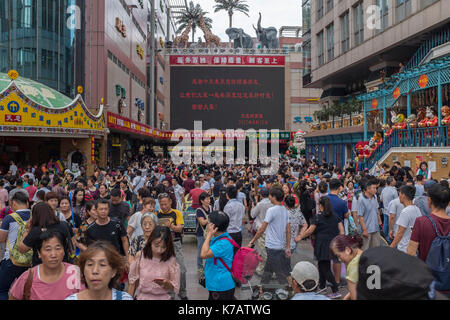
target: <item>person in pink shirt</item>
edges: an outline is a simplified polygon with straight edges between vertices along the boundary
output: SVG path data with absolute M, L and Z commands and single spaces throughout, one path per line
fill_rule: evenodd
M 10 291 L 10 300 L 62 300 L 71 295 L 79 292 L 86 288 L 81 283 L 79 267 L 62 261 L 65 253 L 64 238 L 59 232 L 50 230 L 45 232 L 41 235 L 40 242 L 37 247 L 42 263 L 24 272 L 14 283 Z
M 175 252 L 172 240 L 171 232 L 169 227 L 157 226 L 152 233 L 143 250 L 136 255 L 136 259 L 131 264 L 129 276 L 129 295 L 134 296 L 136 292 L 139 292 L 136 297 L 137 300 L 171 300 L 170 292 L 178 293 L 180 285 L 180 269 L 175 256 Z
M 8 192 L 5 188 L 4 190 L 4 181 L 0 181 L 0 212 L 4 208 L 6 207 L 6 203 L 8 200 Z
M 34 201 L 32 200 L 37 190 L 37 187 L 35 185 L 35 181 L 31 178 L 28 180 L 29 186 L 25 188 L 29 195 L 29 200 L 31 204 Z

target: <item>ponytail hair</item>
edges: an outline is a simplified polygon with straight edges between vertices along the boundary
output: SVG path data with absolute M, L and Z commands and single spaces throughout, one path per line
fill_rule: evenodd
M 328 218 L 329 217 L 333 214 L 333 210 L 331 204 L 331 203 L 328 197 L 324 196 L 322 196 L 319 200 L 319 204 L 323 206 L 323 210 L 324 209 L 322 213 L 323 215 L 324 216 Z
M 353 249 L 357 249 L 357 248 L 361 249 L 363 245 L 363 240 L 361 236 L 357 234 L 353 236 L 345 235 L 339 235 L 334 238 L 331 242 L 330 245 L 330 249 L 334 247 L 339 252 L 343 252 L 346 248 L 350 248 L 353 252 Z

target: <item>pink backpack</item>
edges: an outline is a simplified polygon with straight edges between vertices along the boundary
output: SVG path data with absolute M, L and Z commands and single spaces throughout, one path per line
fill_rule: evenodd
M 234 280 L 239 284 L 247 284 L 252 277 L 262 259 L 259 255 L 256 250 L 250 248 L 244 247 L 240 247 L 234 240 L 227 237 L 225 237 L 218 240 L 226 240 L 230 242 L 234 247 L 239 249 L 234 256 L 231 270 L 225 263 L 222 258 L 214 259 L 214 264 L 216 264 L 216 260 L 219 260 L 232 275 Z

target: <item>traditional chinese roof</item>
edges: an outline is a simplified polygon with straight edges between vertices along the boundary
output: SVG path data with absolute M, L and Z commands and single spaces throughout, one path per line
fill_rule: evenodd
M 24 93 L 28 98 L 32 100 L 36 103 L 44 107 L 52 109 L 63 109 L 72 104 L 74 100 L 47 86 L 38 82 L 26 78 L 20 77 L 13 81 L 20 91 Z M 0 93 L 6 90 L 10 86 L 12 82 L 6 73 L 0 73 Z

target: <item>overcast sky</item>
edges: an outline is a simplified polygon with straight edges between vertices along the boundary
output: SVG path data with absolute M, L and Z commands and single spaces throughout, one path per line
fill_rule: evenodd
M 252 24 L 257 25 L 260 11 L 262 15 L 262 27 L 274 27 L 278 30 L 283 26 L 301 26 L 301 0 L 246 0 L 249 7 L 249 17 L 242 13 L 238 12 L 233 15 L 233 27 L 243 28 L 246 33 L 254 37 L 256 37 Z M 198 3 L 202 6 L 203 10 L 208 12 L 208 16 L 213 19 L 213 33 L 219 36 L 222 41 L 229 41 L 225 31 L 229 26 L 229 19 L 226 11 L 220 11 L 214 14 L 214 5 L 216 4 L 214 0 L 193 0 L 194 4 Z M 196 39 L 200 36 L 196 34 Z

